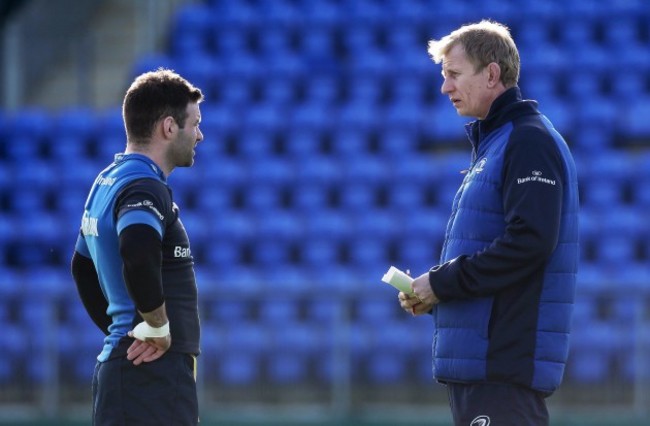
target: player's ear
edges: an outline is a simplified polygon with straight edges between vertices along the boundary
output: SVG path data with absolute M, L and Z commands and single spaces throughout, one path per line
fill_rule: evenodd
M 171 116 L 166 116 L 162 121 L 162 131 L 164 136 L 167 137 L 171 137 L 176 130 L 177 125 L 173 117 Z

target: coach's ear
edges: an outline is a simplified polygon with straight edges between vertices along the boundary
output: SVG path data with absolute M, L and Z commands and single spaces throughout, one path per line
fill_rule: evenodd
M 487 74 L 487 84 L 488 88 L 494 88 L 500 83 L 500 79 L 501 71 L 500 66 L 496 62 L 492 62 L 486 66 L 485 71 Z

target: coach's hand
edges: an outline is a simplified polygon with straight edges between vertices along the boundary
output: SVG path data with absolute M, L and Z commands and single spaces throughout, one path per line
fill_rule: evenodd
M 429 273 L 426 272 L 414 280 L 411 286 L 413 293 L 409 294 L 400 292 L 398 296 L 400 302 L 400 306 L 406 311 L 415 316 L 430 312 L 434 305 L 440 302 L 433 292 L 433 291 L 429 282 Z

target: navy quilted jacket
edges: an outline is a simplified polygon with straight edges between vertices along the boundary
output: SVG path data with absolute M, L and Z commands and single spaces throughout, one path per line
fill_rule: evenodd
M 494 101 L 487 118 L 467 124 L 467 132 L 473 147 L 471 165 L 454 199 L 441 256 L 441 264 L 431 269 L 429 277 L 432 288 L 441 301 L 432 312 L 435 323 L 433 346 L 434 377 L 441 382 L 497 382 L 518 384 L 549 394 L 556 390 L 561 382 L 568 354 L 570 326 L 574 300 L 578 257 L 578 189 L 575 165 L 566 143 L 545 116 L 538 111 L 536 102 L 522 99 L 518 86 L 510 89 Z

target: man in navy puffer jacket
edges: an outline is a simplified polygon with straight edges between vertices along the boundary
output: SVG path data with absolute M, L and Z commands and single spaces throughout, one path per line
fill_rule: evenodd
M 539 112 L 536 102 L 522 99 L 518 86 L 519 54 L 506 26 L 493 22 L 483 21 L 462 27 L 441 39 L 429 42 L 429 54 L 436 63 L 441 63 L 444 80 L 441 91 L 448 96 L 459 115 L 478 118 L 465 128 L 472 146 L 471 164 L 453 202 L 439 264 L 413 281 L 413 295 L 399 294 L 401 307 L 415 315 L 431 313 L 435 323 L 433 342 L 433 367 L 435 379 L 447 385 L 455 425 L 548 425 L 549 419 L 545 399 L 560 386 L 568 353 L 568 343 L 574 298 L 578 258 L 578 188 L 574 162 L 565 142 L 546 117 Z

